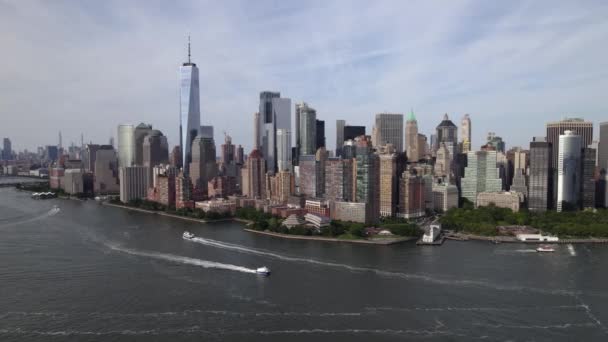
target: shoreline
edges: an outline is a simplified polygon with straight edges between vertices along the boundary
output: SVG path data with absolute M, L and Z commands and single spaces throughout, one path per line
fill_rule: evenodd
M 516 243 L 525 244 L 608 244 L 608 238 L 568 238 L 570 239 L 563 238 L 559 238 L 559 240 L 554 242 L 540 241 L 522 241 L 518 240 L 514 237 L 508 236 L 486 236 L 470 234 L 458 234 L 446 235 L 446 240 L 459 241 L 478 241 L 491 242 L 498 241 L 501 243 L 507 243 L 512 244 Z
M 335 242 L 354 243 L 358 244 L 379 245 L 389 245 L 411 241 L 417 240 L 417 237 L 406 237 L 391 239 L 383 239 L 371 240 L 359 239 L 355 240 L 334 238 L 315 236 L 293 235 L 271 232 L 265 231 L 261 231 L 245 228 L 244 231 L 257 234 L 281 238 L 287 239 L 300 240 L 322 241 L 325 242 Z
M 214 220 L 206 220 L 177 215 L 172 214 L 161 211 L 156 211 L 138 208 L 128 206 L 124 205 L 115 204 L 111 203 L 101 202 L 101 205 L 113 207 L 121 208 L 134 211 L 163 216 L 173 218 L 195 222 L 204 223 L 204 224 L 211 223 L 227 221 L 238 221 L 244 223 L 248 223 L 249 221 L 241 219 L 233 218 L 226 218 Z

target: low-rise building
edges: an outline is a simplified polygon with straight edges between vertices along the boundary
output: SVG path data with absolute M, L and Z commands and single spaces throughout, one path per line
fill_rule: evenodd
M 487 206 L 493 204 L 497 207 L 506 208 L 510 209 L 515 212 L 519 211 L 520 207 L 520 204 L 523 200 L 523 194 L 516 192 L 481 192 L 477 194 L 476 207 Z
M 331 203 L 330 218 L 333 220 L 345 221 L 362 223 L 367 224 L 372 223 L 373 219 L 369 213 L 368 208 L 368 204 L 364 202 L 354 202 L 332 201 Z
M 458 189 L 455 185 L 446 183 L 434 183 L 432 189 L 434 210 L 438 212 L 444 212 L 452 208 L 458 208 Z
M 438 224 L 431 224 L 426 230 L 425 228 L 425 232 L 422 238 L 422 242 L 425 243 L 433 243 L 437 238 L 441 232 L 441 226 Z
M 65 192 L 69 194 L 78 194 L 84 192 L 83 181 L 83 169 L 67 169 L 64 173 L 63 181 L 62 186 Z
M 307 213 L 304 217 L 306 221 L 306 223 L 312 226 L 318 230 L 320 228 L 329 226 L 331 221 L 328 217 L 312 213 Z
M 195 207 L 200 209 L 207 213 L 208 212 L 226 213 L 230 213 L 234 214 L 236 211 L 236 204 L 234 201 L 222 199 L 215 199 L 211 200 L 205 201 L 195 203 Z
M 286 219 L 284 220 L 282 224 L 289 229 L 290 229 L 296 226 L 304 225 L 306 222 L 302 217 L 294 214 L 295 215 L 291 215 Z
M 305 203 L 305 207 L 304 207 L 307 211 L 309 213 L 314 213 L 322 216 L 329 217 L 330 215 L 330 209 L 328 201 L 321 199 L 308 199 Z
M 540 234 L 517 234 L 516 237 L 519 241 L 528 242 L 555 242 L 559 241 L 559 237 L 549 236 L 544 236 Z

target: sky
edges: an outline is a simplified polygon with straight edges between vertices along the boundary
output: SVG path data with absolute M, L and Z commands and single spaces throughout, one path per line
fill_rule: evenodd
M 224 130 L 249 151 L 253 144 L 253 114 L 258 108 L 260 91 L 280 91 L 283 97 L 292 98 L 292 105 L 303 100 L 316 109 L 318 118 L 326 121 L 326 138 L 329 150 L 335 148 L 335 119 L 345 119 L 349 125 L 366 125 L 370 135 L 375 113 L 386 112 L 407 114 L 412 108 L 417 116 L 420 133 L 431 134 L 446 112 L 458 127 L 465 112 L 471 115 L 474 147 L 481 146 L 490 130 L 505 139 L 507 147 L 528 145 L 532 136 L 544 136 L 546 122 L 578 116 L 597 123 L 608 120 L 608 1 L 460 1 L 314 1 L 184 1 L 76 0 L 72 1 L 0 0 L 0 137 L 10 137 L 14 150 L 35 150 L 36 146 L 56 144 L 61 130 L 64 146 L 80 142 L 81 132 L 86 142 L 107 143 L 119 124 L 146 122 L 167 135 L 171 146 L 179 143 L 179 67 L 187 58 L 187 36 L 191 35 L 193 60 L 200 69 L 201 123 L 215 126 L 216 146 L 222 144 Z

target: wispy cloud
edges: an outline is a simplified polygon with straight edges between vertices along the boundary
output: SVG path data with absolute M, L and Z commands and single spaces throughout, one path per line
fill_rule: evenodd
M 493 2 L 477 1 L 307 1 L 223 1 L 0 1 L 0 111 L 2 119 L 0 136 L 10 136 L 17 148 L 33 148 L 38 145 L 55 143 L 58 129 L 64 131 L 64 140 L 77 140 L 82 131 L 87 140 L 105 142 L 119 123 L 145 121 L 164 131 L 173 143 L 177 143 L 178 121 L 178 67 L 186 57 L 186 35 L 192 35 L 194 61 L 200 66 L 202 121 L 232 134 L 235 141 L 249 147 L 252 143 L 251 119 L 261 90 L 278 90 L 295 101 L 308 101 L 326 121 L 327 142 L 333 148 L 335 119 L 371 126 L 374 114 L 381 111 L 406 112 L 413 106 L 425 133 L 430 133 L 446 111 L 457 122 L 463 113 L 472 113 L 475 146 L 481 144 L 486 131 L 495 131 L 511 145 L 526 145 L 531 136 L 543 134 L 545 122 L 569 115 L 578 115 L 597 122 L 603 120 L 608 110 L 604 92 L 608 87 L 608 21 L 608 2 L 525 1 Z

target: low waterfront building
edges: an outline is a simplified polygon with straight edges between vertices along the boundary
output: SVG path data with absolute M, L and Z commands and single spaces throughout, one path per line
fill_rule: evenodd
M 306 221 L 306 223 L 312 226 L 318 230 L 319 229 L 323 227 L 326 227 L 330 225 L 331 220 L 327 217 L 312 213 L 307 213 L 304 217 Z
M 203 201 L 195 203 L 195 208 L 198 208 L 202 210 L 206 213 L 210 212 L 225 213 L 229 213 L 234 214 L 236 211 L 236 204 L 233 200 L 217 199 L 212 199 L 214 200 Z
M 302 217 L 294 214 L 288 217 L 288 218 L 284 220 L 282 224 L 289 229 L 290 229 L 296 226 L 304 225 L 306 222 Z
M 54 167 L 56 168 L 51 168 L 50 172 L 49 181 L 49 185 L 51 189 L 58 189 L 62 188 L 63 178 L 65 173 L 65 169 L 64 168 L 60 168 Z
M 62 186 L 65 192 L 72 195 L 82 193 L 84 192 L 83 183 L 83 169 L 67 169 L 64 174 Z
M 477 195 L 477 207 L 488 206 L 493 204 L 497 207 L 506 208 L 510 209 L 515 212 L 518 212 L 520 208 L 520 204 L 523 200 L 523 194 L 516 192 L 482 192 Z
M 368 208 L 368 204 L 364 202 L 349 202 L 335 201 L 331 203 L 330 218 L 333 220 L 345 221 L 363 223 L 368 224 L 372 223 L 374 219 L 373 215 L 370 215 Z
M 304 207 L 307 211 L 309 213 L 314 213 L 322 216 L 329 217 L 330 215 L 330 207 L 328 201 L 321 199 L 308 199 L 305 203 L 305 207 Z
M 559 237 L 549 236 L 544 236 L 540 234 L 517 234 L 516 237 L 519 241 L 528 242 L 555 242 L 559 241 Z
M 425 232 L 422 238 L 422 242 L 425 243 L 433 243 L 437 238 L 441 232 L 441 226 L 438 224 L 431 224 L 426 230 L 425 228 Z

